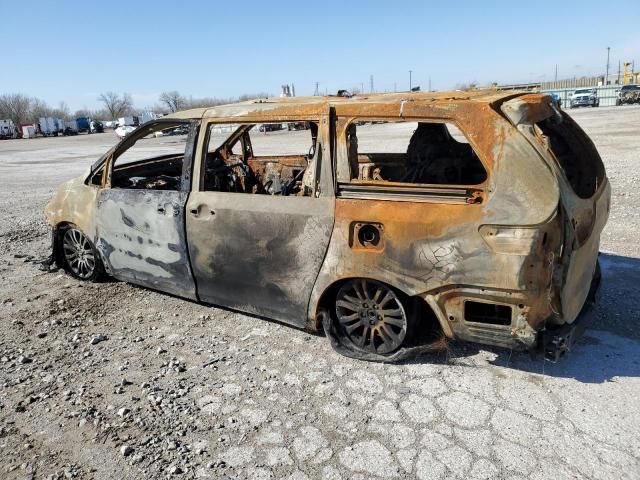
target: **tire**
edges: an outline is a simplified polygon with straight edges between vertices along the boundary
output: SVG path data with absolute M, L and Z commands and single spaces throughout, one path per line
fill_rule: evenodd
M 368 279 L 359 278 L 346 281 L 335 294 L 333 313 L 335 329 L 335 338 L 341 349 L 354 354 L 349 356 L 371 360 L 384 361 L 385 357 L 390 357 L 408 342 L 412 336 L 414 320 L 413 309 L 410 309 L 404 295 L 384 283 Z
M 105 269 L 98 252 L 93 244 L 83 232 L 74 226 L 59 230 L 58 241 L 58 250 L 61 263 L 64 269 L 71 275 L 79 280 L 97 282 L 105 276 Z

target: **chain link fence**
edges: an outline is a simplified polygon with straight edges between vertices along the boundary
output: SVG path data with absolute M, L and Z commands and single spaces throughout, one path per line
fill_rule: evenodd
M 590 89 L 595 89 L 599 105 L 600 106 L 615 106 L 618 96 L 618 92 L 622 85 L 612 85 L 614 86 L 609 86 L 587 87 Z M 549 89 L 542 90 L 542 92 L 549 93 L 554 93 L 558 95 L 561 101 L 562 108 L 570 108 L 570 100 L 575 91 L 585 89 L 585 87 L 580 88 Z

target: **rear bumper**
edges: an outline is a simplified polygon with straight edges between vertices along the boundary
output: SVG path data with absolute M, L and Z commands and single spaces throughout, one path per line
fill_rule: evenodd
M 601 293 L 601 276 L 599 262 L 591 283 L 589 293 L 579 314 L 573 323 L 546 328 L 540 331 L 538 337 L 538 347 L 544 354 L 545 359 L 555 363 L 567 353 L 571 350 L 576 341 L 581 337 L 588 323 L 594 315 L 594 306 L 599 301 Z

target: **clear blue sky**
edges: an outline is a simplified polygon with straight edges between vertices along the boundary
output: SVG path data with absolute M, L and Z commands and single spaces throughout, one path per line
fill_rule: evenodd
M 592 2 L 445 1 L 441 2 L 413 1 L 322 1 L 316 2 L 248 1 L 224 2 L 202 1 L 31 1 L 25 2 L 4 0 L 0 9 L 0 93 L 18 92 L 42 98 L 53 106 L 64 100 L 71 109 L 99 107 L 96 97 L 102 91 L 130 92 L 138 108 L 155 104 L 161 91 L 176 89 L 185 95 L 227 97 L 256 92 L 279 94 L 281 84 L 294 82 L 297 95 L 311 95 L 318 80 L 322 92 L 363 85 L 368 91 L 370 74 L 374 75 L 374 88 L 379 91 L 408 88 L 408 69 L 413 70 L 413 84 L 426 88 L 431 76 L 433 89 L 448 89 L 465 82 L 512 82 L 552 79 L 557 62 L 560 78 L 603 73 L 606 61 L 606 47 L 610 45 L 612 69 L 617 70 L 618 60 L 634 60 L 640 69 L 640 1 Z

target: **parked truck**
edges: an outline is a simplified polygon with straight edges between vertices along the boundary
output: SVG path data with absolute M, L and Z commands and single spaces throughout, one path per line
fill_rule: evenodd
M 12 139 L 17 138 L 17 132 L 14 124 L 12 120 L 8 119 L 0 120 L 0 139 Z
M 78 130 L 77 121 L 75 120 L 69 120 L 64 122 L 64 128 L 63 135 L 68 136 L 72 135 L 76 135 L 78 134 Z
M 77 130 L 79 134 L 85 132 L 89 134 L 96 133 L 103 133 L 104 129 L 104 125 L 100 122 L 89 117 L 80 117 L 76 119 Z
M 139 114 L 138 120 L 139 118 L 139 124 L 141 125 L 145 123 L 156 119 L 160 116 L 154 112 L 150 111 L 144 111 Z
M 56 136 L 64 132 L 64 120 L 58 119 L 51 117 L 42 117 L 38 119 L 38 127 L 39 133 L 45 136 Z
M 136 127 L 140 125 L 140 121 L 138 116 L 124 116 L 126 117 L 122 117 L 118 118 L 118 127 L 128 126 L 132 126 Z
M 92 120 L 90 124 L 91 132 L 94 133 L 103 133 L 104 131 L 104 124 L 101 122 L 96 120 Z
M 21 124 L 20 129 L 22 136 L 22 138 L 27 139 L 35 138 L 36 136 L 37 128 L 36 124 Z
M 89 117 L 80 117 L 76 119 L 77 129 L 78 133 L 82 133 L 84 132 L 88 133 L 92 133 L 91 130 L 90 126 L 91 120 Z

